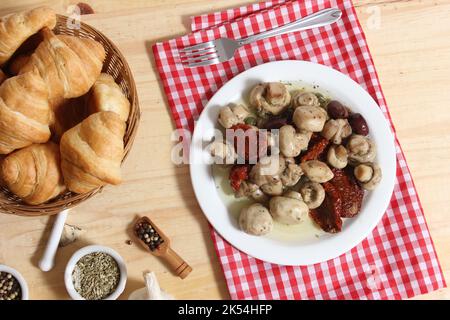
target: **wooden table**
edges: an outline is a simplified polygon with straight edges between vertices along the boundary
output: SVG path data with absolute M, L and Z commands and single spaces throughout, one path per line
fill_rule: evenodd
M 172 123 L 150 51 L 152 43 L 187 33 L 189 29 L 189 16 L 248 3 L 241 0 L 152 0 L 146 1 L 101 0 L 89 2 L 97 14 L 82 16 L 84 21 L 99 29 L 117 45 L 126 57 L 136 81 L 142 113 L 140 127 L 132 151 L 123 168 L 124 181 L 119 187 L 106 187 L 104 192 L 73 210 L 68 219 L 69 223 L 78 225 L 87 231 L 81 240 L 58 251 L 55 269 L 45 274 L 37 268 L 37 262 L 42 254 L 53 220 L 47 217 L 29 218 L 6 215 L 0 215 L 0 262 L 18 269 L 29 282 L 31 299 L 68 299 L 63 282 L 64 267 L 72 253 L 79 248 L 88 244 L 101 244 L 115 248 L 127 262 L 129 277 L 123 298 L 127 298 L 130 292 L 143 286 L 142 271 L 152 270 L 157 273 L 162 287 L 181 299 L 210 299 L 229 298 L 227 287 L 210 238 L 208 225 L 197 203 L 190 182 L 188 167 L 175 167 L 170 160 Z M 395 125 L 424 207 L 426 217 L 446 279 L 450 283 L 450 201 L 448 187 L 450 176 L 450 92 L 448 82 L 450 71 L 450 24 L 448 20 L 450 0 L 354 0 L 355 6 L 368 40 Z M 136 214 L 148 214 L 172 239 L 173 246 L 195 269 L 187 279 L 181 280 L 170 273 L 160 260 L 147 254 L 136 246 L 126 244 L 128 226 Z M 64 15 L 71 0 L 3 0 L 0 4 L 0 15 L 41 4 L 48 4 Z M 418 298 L 435 299 L 450 299 L 450 289 L 444 289 Z

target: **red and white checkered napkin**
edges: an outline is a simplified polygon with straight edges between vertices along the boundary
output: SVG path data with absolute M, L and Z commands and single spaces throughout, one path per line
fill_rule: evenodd
M 153 50 L 156 62 L 177 128 L 193 129 L 194 122 L 211 96 L 228 80 L 250 67 L 270 61 L 291 59 L 306 60 L 330 66 L 346 74 L 363 86 L 378 103 L 387 119 L 392 123 L 366 41 L 350 0 L 321 0 L 283 1 L 277 0 L 192 18 L 192 34 L 154 45 Z M 335 259 L 314 265 L 293 267 L 270 264 L 251 257 L 233 247 L 212 229 L 212 235 L 232 299 L 399 299 L 429 292 L 444 287 L 445 283 L 415 188 L 400 146 L 396 139 L 397 161 L 397 180 L 390 205 L 381 221 L 370 236 L 352 250 Z M 190 69 L 177 62 L 177 48 L 195 44 L 221 37 L 239 38 L 273 28 L 325 8 L 337 6 L 343 11 L 342 20 L 331 26 L 284 35 L 258 42 L 240 49 L 233 60 L 217 65 Z

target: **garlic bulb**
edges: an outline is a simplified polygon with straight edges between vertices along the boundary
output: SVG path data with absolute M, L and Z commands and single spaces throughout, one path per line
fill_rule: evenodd
M 148 272 L 144 274 L 144 278 L 146 287 L 136 290 L 130 294 L 128 300 L 174 300 L 174 297 L 166 292 L 160 288 L 155 272 Z

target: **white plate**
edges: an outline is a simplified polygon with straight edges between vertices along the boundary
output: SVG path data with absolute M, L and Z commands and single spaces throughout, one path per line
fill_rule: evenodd
M 353 248 L 369 235 L 383 215 L 390 201 L 395 181 L 396 163 L 394 141 L 387 122 L 379 107 L 369 94 L 354 81 L 342 73 L 325 66 L 303 61 L 277 61 L 254 67 L 236 76 L 223 86 L 209 101 L 196 124 L 190 151 L 190 168 L 192 184 L 199 203 L 208 220 L 222 237 L 238 249 L 256 258 L 269 262 L 284 265 L 307 265 L 322 262 L 339 256 Z M 222 190 L 216 186 L 211 165 L 198 160 L 208 156 L 204 146 L 213 136 L 213 131 L 216 127 L 219 108 L 229 103 L 242 101 L 254 85 L 261 82 L 278 81 L 295 82 L 299 80 L 316 86 L 328 92 L 331 97 L 350 107 L 353 111 L 361 113 L 367 121 L 370 131 L 370 136 L 378 147 L 377 162 L 382 169 L 383 177 L 379 186 L 365 196 L 361 212 L 354 219 L 346 219 L 341 232 L 337 234 L 328 234 L 317 237 L 313 236 L 306 240 L 301 237 L 288 240 L 269 236 L 260 237 L 249 235 L 239 229 L 236 219 L 230 212 L 223 200 Z

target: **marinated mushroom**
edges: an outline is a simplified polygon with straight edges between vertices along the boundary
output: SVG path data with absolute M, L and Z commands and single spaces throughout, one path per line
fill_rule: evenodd
M 239 218 L 239 224 L 242 230 L 247 233 L 253 235 L 264 235 L 270 232 L 273 228 L 273 220 L 271 215 L 268 209 L 259 203 L 256 203 L 242 209 Z
M 289 225 L 301 223 L 307 215 L 309 211 L 308 206 L 301 200 L 301 196 L 299 193 L 291 191 L 287 196 L 278 196 L 271 198 L 269 205 L 270 211 L 271 216 L 272 215 L 273 219 L 281 223 Z M 298 197 L 294 194 L 298 194 Z
M 214 163 L 217 164 L 232 164 L 236 161 L 237 157 L 236 153 L 232 145 L 226 141 L 220 140 L 216 140 L 209 145 L 209 150 L 211 155 L 214 159 Z
M 325 198 L 325 191 L 321 184 L 316 182 L 308 181 L 304 183 L 300 187 L 299 191 L 301 195 L 303 200 L 307 205 L 309 209 L 313 209 L 317 208 L 321 205 Z
M 302 106 L 296 108 L 293 115 L 293 121 L 298 129 L 313 132 L 318 132 L 322 131 L 325 123 L 327 119 L 327 112 L 323 108 L 316 106 Z
M 329 119 L 325 124 L 321 133 L 322 136 L 327 139 L 332 141 L 335 144 L 341 144 L 343 139 L 349 137 L 352 133 L 352 129 L 347 119 Z
M 323 162 L 316 160 L 311 160 L 305 162 L 301 164 L 301 167 L 306 175 L 310 181 L 321 183 L 327 182 L 327 181 L 331 180 L 334 176 L 334 175 L 330 168 Z
M 354 134 L 350 138 L 347 143 L 346 148 L 347 146 L 348 156 L 349 162 L 354 165 L 356 164 L 363 163 L 371 162 L 375 159 L 376 155 L 376 146 L 371 139 L 361 135 Z
M 279 135 L 279 140 L 280 150 L 282 154 L 286 157 L 295 157 L 300 155 L 301 151 L 307 148 L 309 141 L 311 137 L 312 133 L 304 131 L 297 133 L 295 128 L 290 125 L 285 125 L 280 128 Z
M 235 125 L 240 123 L 244 123 L 245 118 L 247 118 L 250 114 L 246 107 L 240 104 L 230 104 L 222 108 L 219 113 L 218 121 L 224 128 L 228 129 Z
M 327 153 L 327 160 L 329 164 L 335 168 L 340 169 L 342 169 L 346 167 L 348 163 L 348 154 L 347 150 L 344 146 L 340 145 L 332 145 L 329 149 Z
M 285 170 L 281 173 L 280 177 L 283 185 L 287 187 L 293 186 L 298 183 L 303 174 L 303 170 L 300 166 L 296 164 L 294 158 L 286 158 L 286 165 Z
M 259 202 L 264 202 L 268 200 L 268 198 L 257 185 L 248 181 L 242 181 L 240 185 L 239 189 L 235 194 L 235 198 L 248 197 L 252 198 L 255 200 Z
M 283 191 L 283 186 L 280 175 L 283 173 L 286 168 L 286 164 L 284 156 L 272 155 L 261 158 L 259 162 L 252 167 L 249 177 L 251 182 L 259 186 L 263 192 L 269 195 L 281 195 Z
M 284 84 L 277 82 L 270 82 L 256 85 L 250 93 L 249 101 L 251 106 L 255 108 L 260 116 L 273 115 L 278 115 L 286 109 L 289 105 L 291 100 L 291 96 Z
M 373 163 L 366 163 L 358 165 L 354 169 L 354 174 L 356 178 L 360 183 L 363 188 L 367 190 L 374 190 L 381 180 L 382 176 L 381 168 L 377 164 Z
M 303 92 L 299 91 L 293 94 L 291 103 L 294 108 L 296 108 L 302 106 L 320 106 L 320 103 L 318 98 L 314 93 L 308 92 Z

